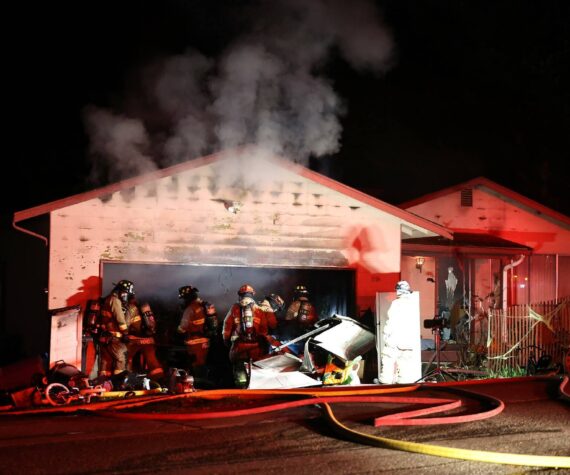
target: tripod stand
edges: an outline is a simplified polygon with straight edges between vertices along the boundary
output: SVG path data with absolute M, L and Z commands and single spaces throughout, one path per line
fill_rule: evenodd
M 439 377 L 443 383 L 446 381 L 446 376 L 453 380 L 457 380 L 453 375 L 446 371 L 441 368 L 441 337 L 442 327 L 438 326 L 431 329 L 434 335 L 436 358 L 436 368 L 426 374 L 415 382 L 425 382 L 426 379 L 434 379 L 437 383 L 437 378 Z

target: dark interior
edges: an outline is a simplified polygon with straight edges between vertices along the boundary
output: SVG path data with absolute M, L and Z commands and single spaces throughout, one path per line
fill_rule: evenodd
M 201 298 L 214 304 L 217 310 L 220 327 L 231 305 L 238 300 L 237 290 L 245 283 L 250 284 L 256 290 L 255 299 L 261 301 L 268 293 L 278 293 L 285 301 L 286 307 L 292 302 L 295 285 L 301 284 L 306 286 L 310 293 L 310 300 L 316 307 L 320 318 L 325 318 L 335 314 L 356 318 L 355 311 L 355 271 L 346 269 L 338 270 L 328 269 L 245 267 L 181 265 L 104 262 L 102 266 L 103 288 L 103 295 L 107 295 L 113 288 L 113 284 L 122 279 L 128 279 L 134 283 L 137 300 L 141 303 L 147 301 L 153 310 L 157 320 L 157 345 L 165 347 L 171 345 L 181 316 L 181 302 L 178 298 L 178 288 L 185 285 L 191 285 L 199 289 L 199 294 Z M 277 317 L 284 317 L 283 313 Z
M 355 317 L 355 270 L 342 270 L 295 268 L 242 267 L 181 265 L 150 264 L 105 262 L 102 269 L 103 283 L 103 295 L 107 295 L 112 289 L 113 283 L 123 279 L 132 280 L 139 302 L 148 301 L 158 317 L 180 313 L 178 294 L 179 286 L 190 285 L 198 288 L 200 297 L 216 305 L 219 318 L 223 319 L 230 307 L 238 299 L 237 290 L 245 283 L 250 284 L 256 291 L 255 300 L 262 300 L 264 296 L 270 293 L 276 293 L 282 296 L 287 306 L 292 300 L 295 286 L 301 284 L 306 286 L 310 293 L 310 299 L 316 307 L 320 318 L 336 314 Z

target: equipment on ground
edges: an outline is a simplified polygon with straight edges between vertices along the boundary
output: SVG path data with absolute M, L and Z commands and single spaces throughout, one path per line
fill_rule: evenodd
M 446 376 L 453 380 L 457 380 L 454 376 L 441 368 L 441 333 L 444 325 L 445 319 L 434 319 L 430 320 L 424 320 L 424 328 L 431 328 L 434 335 L 436 358 L 436 367 L 415 382 L 428 382 L 425 380 L 432 380 L 436 382 L 439 377 L 443 383 L 446 381 Z M 426 325 L 427 322 L 431 322 L 428 325 L 432 322 L 442 322 L 442 325 L 434 324 L 430 327 Z

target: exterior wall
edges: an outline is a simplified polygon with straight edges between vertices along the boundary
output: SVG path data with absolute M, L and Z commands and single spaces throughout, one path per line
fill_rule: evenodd
M 559 256 L 557 266 L 558 266 L 557 277 L 557 281 L 558 289 L 557 300 L 565 297 L 570 297 L 570 278 L 565 276 L 570 276 L 570 256 Z M 564 278 L 561 277 L 564 276 Z
M 534 256 L 530 256 L 530 272 L 529 281 L 531 284 L 529 290 L 531 302 L 541 302 L 555 300 L 559 297 L 556 292 L 557 286 L 557 256 L 549 255 L 538 255 Z M 570 272 L 565 275 L 570 276 Z M 566 295 L 561 294 L 562 297 Z
M 400 272 L 390 273 L 372 273 L 362 266 L 358 265 L 356 267 L 357 297 L 357 314 L 359 315 L 368 310 L 376 312 L 376 294 L 379 292 L 392 292 L 396 284 L 400 279 Z
M 484 300 L 483 301 L 486 309 L 489 304 L 489 297 L 492 292 L 494 292 L 494 278 L 492 270 L 492 259 L 474 259 L 473 264 L 473 296 L 471 297 L 477 296 Z
M 406 209 L 413 213 L 447 227 L 456 231 L 486 231 L 501 238 L 527 246 L 532 248 L 534 253 L 543 254 L 555 254 L 570 255 L 570 229 L 566 229 L 560 224 L 554 222 L 546 216 L 538 216 L 531 210 L 516 206 L 487 191 L 476 187 L 473 191 L 473 207 L 461 207 L 460 192 L 458 191 Z
M 419 292 L 420 298 L 421 339 L 429 339 L 433 338 L 432 330 L 423 327 L 423 321 L 427 319 L 433 319 L 437 313 L 436 302 L 436 279 L 435 258 L 431 257 L 424 257 L 425 261 L 421 271 L 416 268 L 416 258 L 411 256 L 402 256 L 401 271 L 402 279 L 408 281 L 413 291 Z
M 212 165 L 184 172 L 102 198 L 93 199 L 51 212 L 49 299 L 49 309 L 82 303 L 100 293 L 100 260 L 107 260 L 155 263 L 183 263 L 248 266 L 362 268 L 371 276 L 392 275 L 400 272 L 400 251 L 401 221 L 395 217 L 285 170 L 279 170 L 278 179 L 250 184 L 228 181 L 233 175 Z M 375 283 L 365 276 L 357 279 L 357 287 L 371 285 L 381 290 L 385 282 Z M 232 202 L 239 202 L 240 210 L 236 215 L 227 210 Z

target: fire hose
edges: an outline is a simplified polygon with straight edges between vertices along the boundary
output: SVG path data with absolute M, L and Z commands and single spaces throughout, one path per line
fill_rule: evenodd
M 305 406 L 318 406 L 322 408 L 326 419 L 333 431 L 339 436 L 354 442 L 377 447 L 448 458 L 489 463 L 556 468 L 570 468 L 570 457 L 506 453 L 446 447 L 414 442 L 397 440 L 365 433 L 349 428 L 336 417 L 331 406 L 337 403 L 390 403 L 424 405 L 429 407 L 374 418 L 374 426 L 409 426 L 460 423 L 486 419 L 501 413 L 505 406 L 501 400 L 474 392 L 454 387 L 455 383 L 431 384 L 413 385 L 378 387 L 358 387 L 346 386 L 327 388 L 308 388 L 292 390 L 258 390 L 244 389 L 211 390 L 168 396 L 164 395 L 137 401 L 126 400 L 90 404 L 88 408 L 84 406 L 77 410 L 87 411 L 106 417 L 125 419 L 190 421 L 249 416 Z M 252 400 L 261 396 L 270 397 L 296 397 L 297 399 L 244 409 L 188 413 L 134 413 L 116 412 L 176 398 L 192 398 L 208 400 L 221 400 L 232 397 Z M 477 399 L 491 409 L 471 414 L 448 416 L 433 415 L 461 407 L 463 403 L 461 399 L 412 396 L 396 396 L 402 393 L 410 394 L 423 387 L 438 391 L 443 390 L 465 397 Z M 569 382 L 566 375 L 560 385 L 560 393 L 567 401 Z M 461 384 L 471 386 L 482 382 L 474 380 Z M 70 412 L 74 408 L 66 407 L 64 412 Z
M 373 446 L 454 459 L 502 464 L 558 468 L 570 468 L 570 457 L 505 453 L 455 448 L 398 440 L 367 434 L 351 429 L 338 420 L 333 411 L 331 405 L 337 403 L 399 403 L 432 405 L 429 407 L 376 418 L 373 425 L 399 425 L 442 424 L 466 422 L 485 419 L 498 414 L 504 409 L 504 403 L 495 398 L 456 388 L 453 392 L 485 401 L 493 408 L 486 411 L 467 415 L 447 417 L 423 417 L 456 408 L 462 405 L 461 399 L 384 396 L 388 393 L 416 391 L 420 385 L 398 387 L 389 387 L 378 389 L 345 389 L 337 390 L 309 389 L 293 391 L 289 390 L 217 390 L 192 393 L 183 396 L 192 398 L 219 399 L 231 396 L 248 397 L 264 395 L 269 396 L 299 395 L 300 399 L 253 408 L 199 413 L 180 413 L 168 414 L 146 413 L 121 413 L 109 411 L 97 412 L 103 416 L 126 419 L 153 420 L 203 420 L 219 418 L 239 417 L 310 405 L 322 405 L 328 423 L 336 434 L 351 441 Z M 125 409 L 138 405 L 137 403 L 117 405 L 117 409 Z M 568 377 L 565 377 L 561 385 L 561 393 L 568 385 Z

